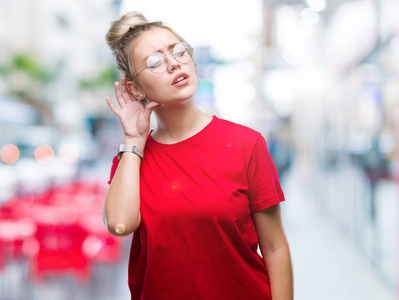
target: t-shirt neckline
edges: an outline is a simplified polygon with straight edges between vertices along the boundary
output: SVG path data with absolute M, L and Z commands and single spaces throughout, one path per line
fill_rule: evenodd
M 171 144 L 167 144 L 161 143 L 152 138 L 151 133 L 152 131 L 149 133 L 146 145 L 146 147 L 150 147 L 152 149 L 157 149 L 165 151 L 170 151 L 181 150 L 186 148 L 190 148 L 195 145 L 199 143 L 201 141 L 206 137 L 208 132 L 212 130 L 212 127 L 214 127 L 215 123 L 218 119 L 216 116 L 212 116 L 212 120 L 203 128 L 198 132 L 192 136 L 186 139 L 176 143 Z

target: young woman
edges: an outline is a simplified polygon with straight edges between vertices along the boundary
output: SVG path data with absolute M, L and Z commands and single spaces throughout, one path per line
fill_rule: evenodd
M 198 83 L 192 48 L 173 30 L 160 22 L 148 22 L 140 13 L 129 13 L 113 23 L 107 34 L 107 41 L 115 55 L 118 67 L 122 74 L 121 83 L 115 82 L 116 97 L 120 107 L 116 108 L 108 96 L 107 103 L 114 114 L 119 118 L 124 130 L 124 140 L 113 162 L 109 189 L 104 201 L 103 214 L 108 230 L 114 235 L 123 236 L 134 233 L 130 255 L 129 270 L 129 287 L 133 299 L 166 299 L 170 300 L 205 299 L 241 299 L 293 299 L 292 271 L 289 248 L 282 226 L 279 203 L 284 200 L 276 170 L 263 138 L 258 132 L 243 126 L 205 114 L 197 108 L 193 97 Z M 151 114 L 153 110 L 157 120 L 157 128 L 149 133 Z M 259 243 L 263 258 L 256 252 Z

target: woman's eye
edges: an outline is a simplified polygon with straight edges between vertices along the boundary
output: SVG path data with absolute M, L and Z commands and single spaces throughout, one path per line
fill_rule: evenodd
M 153 68 L 157 67 L 162 63 L 163 59 L 163 55 L 161 55 L 155 54 L 150 56 L 147 61 L 147 65 L 149 68 Z
M 148 67 L 150 68 L 154 68 L 159 66 L 162 62 L 162 60 L 156 60 L 158 61 L 153 61 L 148 63 Z
M 175 47 L 173 53 L 173 55 L 179 57 L 183 56 L 186 52 L 186 48 L 185 47 L 182 43 L 178 43 Z
M 174 56 L 179 56 L 180 57 L 184 55 L 186 51 L 185 50 L 185 49 L 181 50 L 180 50 L 174 53 Z

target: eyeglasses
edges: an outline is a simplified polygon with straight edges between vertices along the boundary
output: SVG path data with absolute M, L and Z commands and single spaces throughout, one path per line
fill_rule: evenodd
M 181 63 L 188 63 L 191 59 L 191 55 L 193 50 L 190 45 L 184 42 L 180 42 L 175 45 L 173 49 L 164 54 L 159 52 L 154 52 L 148 56 L 147 61 L 147 66 L 136 74 L 139 75 L 143 71 L 148 68 L 152 72 L 158 74 L 163 72 L 168 68 L 168 64 L 165 58 L 170 52 L 176 60 Z

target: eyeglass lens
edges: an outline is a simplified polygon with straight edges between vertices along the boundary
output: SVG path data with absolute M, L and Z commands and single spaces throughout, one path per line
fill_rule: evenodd
M 153 52 L 147 59 L 147 66 L 149 70 L 155 73 L 161 73 L 167 69 L 167 60 L 164 59 L 169 52 L 165 54 L 158 52 Z M 187 50 L 189 46 L 187 44 L 183 43 L 179 43 L 177 44 L 176 44 L 172 52 L 173 57 L 179 62 L 182 63 L 188 63 L 191 59 L 191 58 Z

